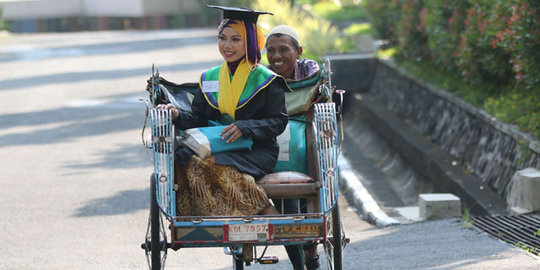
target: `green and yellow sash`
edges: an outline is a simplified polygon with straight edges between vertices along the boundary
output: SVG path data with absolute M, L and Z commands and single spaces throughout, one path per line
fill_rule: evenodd
M 221 65 L 210 69 L 201 75 L 199 85 L 209 105 L 218 110 L 223 114 L 228 114 L 235 120 L 235 111 L 243 107 L 260 91 L 272 82 L 278 75 L 261 65 L 257 65 L 251 72 L 243 60 L 238 66 L 234 76 L 231 76 L 226 61 Z M 216 83 L 219 86 L 216 88 Z

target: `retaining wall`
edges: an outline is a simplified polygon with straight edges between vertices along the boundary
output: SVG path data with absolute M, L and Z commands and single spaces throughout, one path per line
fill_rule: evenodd
M 363 56 L 352 56 L 348 58 L 341 56 L 336 58 L 332 57 L 333 81 L 337 83 L 337 88 L 344 88 L 348 90 L 347 98 L 350 99 L 356 94 L 366 95 L 390 111 L 413 130 L 422 134 L 432 142 L 440 146 L 443 151 L 452 156 L 457 163 L 464 166 L 478 177 L 501 197 L 505 197 L 510 180 L 516 171 L 525 168 L 533 168 L 540 169 L 540 142 L 527 134 L 521 133 L 513 126 L 499 122 L 484 111 L 477 109 L 448 93 L 437 89 L 430 85 L 421 82 L 397 68 L 390 62 L 383 61 Z M 348 82 L 340 85 L 343 80 Z

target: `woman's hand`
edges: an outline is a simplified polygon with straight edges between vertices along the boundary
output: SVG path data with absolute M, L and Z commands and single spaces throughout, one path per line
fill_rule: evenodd
M 170 104 L 160 104 L 156 106 L 157 109 L 162 110 L 170 110 L 171 114 L 172 121 L 173 120 L 174 120 L 179 116 L 179 112 L 177 108 L 172 104 L 168 103 Z
M 230 143 L 234 142 L 238 139 L 242 137 L 243 135 L 242 131 L 235 125 L 234 124 L 230 124 L 224 128 L 220 134 L 222 140 L 226 140 L 226 143 Z

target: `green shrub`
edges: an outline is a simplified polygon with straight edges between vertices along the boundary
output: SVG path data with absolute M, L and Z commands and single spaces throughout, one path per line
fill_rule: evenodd
M 331 22 L 321 18 L 313 16 L 304 11 L 290 5 L 290 1 L 268 0 L 258 0 L 253 3 L 252 8 L 258 10 L 262 10 L 272 12 L 275 16 L 259 16 L 259 24 L 265 33 L 268 33 L 273 27 L 281 24 L 285 24 L 294 27 L 300 37 L 302 46 L 304 50 L 302 57 L 318 60 L 321 60 L 324 55 L 329 52 L 342 52 L 348 48 L 345 41 L 336 27 L 332 26 Z
M 509 9 L 511 13 L 506 17 L 505 28 L 497 32 L 492 42 L 493 47 L 500 47 L 509 52 L 511 59 L 511 63 L 512 69 L 515 74 L 515 78 L 519 84 L 518 86 L 531 90 L 535 88 L 538 90 L 538 86 L 540 82 L 540 8 L 537 0 L 510 0 Z M 508 10 L 500 10 L 501 13 L 508 13 Z
M 365 4 L 367 16 L 372 26 L 373 32 L 374 37 L 382 40 L 386 41 L 388 46 L 391 46 L 397 44 L 396 31 L 396 25 L 399 18 L 401 5 L 400 0 L 364 0 Z
M 376 56 L 377 57 L 383 59 L 389 59 L 393 57 L 395 53 L 395 49 L 393 48 L 388 48 L 390 49 L 386 49 L 377 51 Z
M 508 56 L 509 61 L 505 66 L 511 70 L 513 77 L 509 79 L 510 90 L 487 100 L 484 107 L 500 120 L 518 125 L 524 131 L 533 133 L 540 138 L 540 72 L 540 25 L 540 10 L 535 7 L 536 1 L 528 0 L 509 0 L 503 8 L 495 9 L 497 18 L 502 19 L 501 27 L 491 36 L 491 45 L 494 50 L 503 50 Z
M 425 12 L 423 0 L 366 0 L 365 3 L 369 20 L 374 30 L 374 37 L 387 41 L 387 46 L 392 46 L 397 45 L 396 57 L 403 59 L 408 59 L 416 61 L 421 61 L 429 58 L 427 47 L 427 36 L 425 30 L 425 25 L 424 16 Z
M 466 1 L 431 0 L 425 2 L 425 8 L 426 12 L 423 13 L 424 17 L 426 33 L 428 37 L 428 44 L 431 60 L 436 65 L 447 71 L 453 72 L 457 72 L 456 60 L 457 62 L 457 50 L 460 40 L 460 35 L 465 27 L 465 20 L 469 3 Z
M 540 100 L 537 95 L 530 92 L 518 91 L 512 91 L 496 98 L 490 98 L 486 101 L 485 106 L 486 110 L 492 113 L 499 120 L 519 126 L 522 131 L 534 134 L 538 137 L 540 137 Z
M 294 3 L 299 5 L 308 4 L 314 4 L 314 3 L 318 1 L 316 0 L 297 0 L 295 1 L 294 2 Z
M 318 2 L 311 7 L 314 13 L 326 19 L 334 21 L 353 20 L 362 20 L 366 18 L 366 12 L 364 6 L 357 4 L 348 3 L 348 5 L 339 6 L 333 2 Z
M 347 35 L 359 35 L 368 34 L 371 32 L 371 28 L 369 23 L 353 23 L 348 27 L 344 29 L 343 28 L 343 33 Z
M 395 47 L 398 62 L 421 77 L 440 87 L 452 91 L 473 104 L 483 108 L 502 121 L 518 125 L 520 129 L 540 137 L 540 8 L 537 0 L 381 0 L 366 0 L 366 6 L 375 37 L 388 40 L 390 45 Z
M 471 0 L 471 6 L 467 13 L 467 17 L 465 21 L 466 26 L 461 36 L 461 42 L 458 50 L 459 58 L 457 63 L 460 68 L 465 80 L 471 84 L 484 88 L 484 90 L 495 95 L 502 93 L 502 91 L 511 81 L 513 77 L 513 73 L 509 63 L 510 57 L 507 51 L 500 47 L 493 46 L 493 41 L 496 37 L 496 33 L 504 30 L 505 15 L 503 10 L 507 10 L 507 1 L 479 0 Z
M 429 59 L 429 54 L 427 48 L 427 35 L 425 31 L 425 27 L 424 14 L 428 11 L 424 7 L 424 0 L 401 0 L 401 13 L 397 22 L 396 23 L 396 34 L 399 47 L 397 56 L 406 59 L 413 60 L 419 62 Z

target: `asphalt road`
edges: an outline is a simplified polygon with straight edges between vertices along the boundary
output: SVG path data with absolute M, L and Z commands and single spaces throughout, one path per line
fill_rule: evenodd
M 144 88 L 153 62 L 165 78 L 178 82 L 195 82 L 201 71 L 220 63 L 214 29 L 175 31 L 70 33 L 64 34 L 14 35 L 0 37 L 0 269 L 147 269 L 146 257 L 140 247 L 146 231 L 149 202 L 149 177 L 153 167 L 141 144 L 141 130 L 144 118 L 144 104 L 138 99 L 147 97 Z M 343 199 L 342 204 L 343 224 L 352 243 L 345 250 L 345 269 L 540 269 L 539 260 L 515 248 L 463 227 L 458 220 L 436 221 L 378 229 L 367 223 Z M 230 269 L 232 260 L 219 248 L 185 249 L 169 253 L 166 269 Z M 292 269 L 283 248 L 274 246 L 268 253 L 281 257 L 278 265 L 255 265 L 247 269 Z

